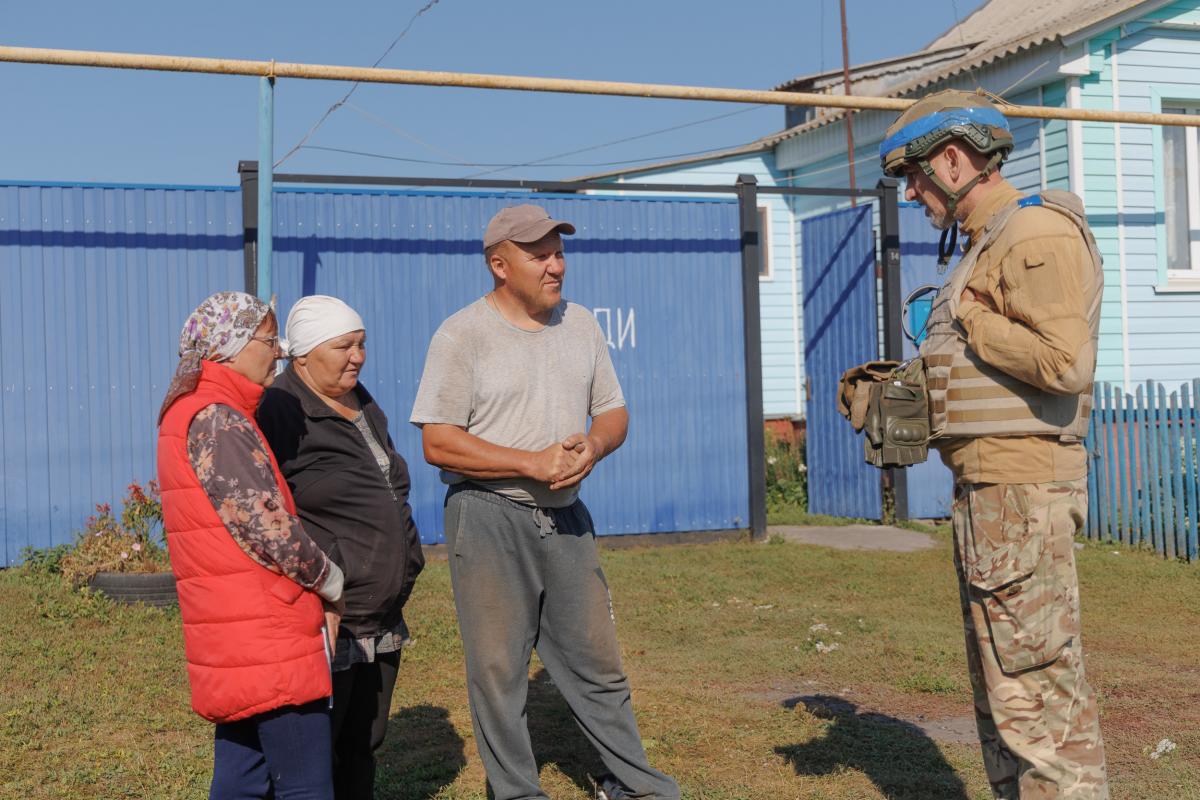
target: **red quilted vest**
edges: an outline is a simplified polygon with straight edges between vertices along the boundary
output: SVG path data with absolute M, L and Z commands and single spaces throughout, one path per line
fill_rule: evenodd
M 160 424 L 158 444 L 158 474 L 171 563 L 176 576 L 193 710 L 212 722 L 231 722 L 280 707 L 307 703 L 331 694 L 331 681 L 322 632 L 324 618 L 320 597 L 288 578 L 259 565 L 239 547 L 221 521 L 192 468 L 187 453 L 187 432 L 195 415 L 210 404 L 224 404 L 240 412 L 256 427 L 253 416 L 264 389 L 223 365 L 206 361 L 196 390 L 174 401 Z M 293 498 L 264 439 L 265 448 L 288 511 L 295 514 Z

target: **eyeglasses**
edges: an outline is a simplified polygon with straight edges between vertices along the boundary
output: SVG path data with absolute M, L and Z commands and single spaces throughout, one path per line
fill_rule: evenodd
M 278 347 L 279 338 L 277 334 L 276 336 L 268 337 L 250 336 L 252 340 L 261 342 L 265 344 L 273 351 Z

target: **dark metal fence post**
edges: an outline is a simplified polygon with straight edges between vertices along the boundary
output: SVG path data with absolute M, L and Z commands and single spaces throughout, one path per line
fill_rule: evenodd
M 766 539 L 766 498 L 765 447 L 763 405 L 760 303 L 759 295 L 760 249 L 758 224 L 757 181 L 753 175 L 740 174 L 736 182 L 739 205 L 740 237 L 742 262 L 742 292 L 744 331 L 749 495 L 749 526 L 752 539 L 758 541 Z
M 257 296 L 257 239 L 258 217 L 258 161 L 241 160 L 238 165 L 242 198 L 244 269 L 244 292 Z
M 894 178 L 883 178 L 877 184 L 877 188 L 882 191 L 880 202 L 880 230 L 884 332 L 884 357 L 892 360 L 903 361 L 902 302 L 898 199 L 898 184 Z M 898 520 L 909 520 L 907 477 L 906 468 L 893 468 L 888 470 L 895 507 L 895 515 Z

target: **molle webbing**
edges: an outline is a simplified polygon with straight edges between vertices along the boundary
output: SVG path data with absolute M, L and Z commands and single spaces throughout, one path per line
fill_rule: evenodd
M 1099 308 L 1103 277 L 1099 254 L 1082 215 L 1082 207 L 1076 197 L 1060 192 L 1047 192 L 1041 197 L 1025 198 L 999 211 L 954 270 L 935 299 L 921 353 L 927 372 L 931 425 L 934 437 L 961 437 L 1018 435 L 1056 435 L 1065 440 L 1080 440 L 1086 436 L 1092 405 L 1091 388 L 1078 395 L 1050 393 L 1013 377 L 987 364 L 968 347 L 965 332 L 957 321 L 956 308 L 981 253 L 989 247 L 1019 208 L 1040 204 L 1066 216 L 1080 229 L 1091 257 L 1094 279 L 1087 316 L 1091 330 L 1091 352 L 1080 354 L 1080 368 L 1093 369 L 1098 335 Z

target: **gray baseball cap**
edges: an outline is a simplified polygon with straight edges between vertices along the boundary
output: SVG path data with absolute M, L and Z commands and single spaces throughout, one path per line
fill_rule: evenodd
M 519 243 L 536 242 L 551 232 L 556 230 L 566 234 L 573 234 L 577 231 L 572 224 L 552 219 L 543 208 L 532 204 L 522 204 L 501 209 L 488 223 L 484 237 L 483 246 L 485 250 L 498 243 L 507 240 Z

